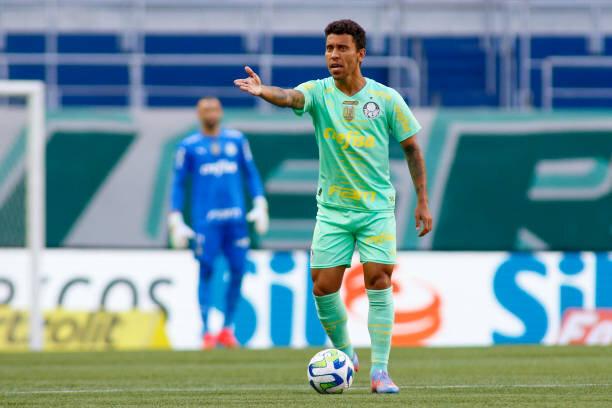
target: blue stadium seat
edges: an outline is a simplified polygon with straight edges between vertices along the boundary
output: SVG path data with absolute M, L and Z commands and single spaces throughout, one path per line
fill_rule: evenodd
M 554 101 L 554 107 L 563 109 L 564 108 L 574 108 L 591 109 L 595 108 L 600 109 L 607 109 L 612 108 L 612 99 L 608 98 L 586 98 L 574 99 L 556 98 Z
M 480 37 L 431 37 L 422 39 L 424 55 L 427 61 L 428 92 L 432 103 L 444 106 L 494 106 L 499 104 L 498 96 L 486 94 L 486 52 L 482 49 Z
M 588 55 L 588 42 L 586 37 L 582 36 L 565 36 L 561 37 L 545 36 L 532 37 L 531 44 L 531 57 L 538 59 L 554 55 L 558 56 L 579 55 Z
M 60 65 L 58 68 L 58 85 L 129 85 L 129 68 L 125 65 Z
M 608 55 L 612 55 L 612 37 L 610 36 L 609 36 L 604 39 L 604 54 L 610 56 Z
M 471 91 L 467 90 L 453 91 L 449 90 L 441 94 L 441 98 L 440 105 L 448 107 L 478 106 L 481 107 L 492 107 L 499 106 L 499 100 L 497 95 L 488 95 L 481 91 Z
M 483 54 L 480 38 L 475 36 L 459 37 L 454 36 L 450 37 L 426 37 L 422 39 L 423 47 L 426 56 L 429 58 L 441 56 L 441 57 L 460 56 L 479 56 Z
M 44 65 L 26 64 L 11 64 L 8 68 L 8 75 L 9 79 L 32 80 L 46 80 L 46 70 Z
M 233 86 L 234 79 L 244 77 L 245 75 L 243 66 L 188 66 L 184 65 L 168 66 L 156 66 L 150 65 L 144 68 L 144 85 L 189 86 Z M 252 68 L 257 71 L 258 67 L 254 65 Z
M 322 79 L 328 77 L 329 73 L 325 66 L 324 60 L 320 67 L 304 67 L 296 68 L 282 67 L 274 68 L 272 71 L 273 85 L 286 88 L 292 88 L 304 82 L 315 79 Z
M 40 53 L 45 52 L 46 47 L 45 44 L 45 35 L 41 33 L 8 33 L 5 38 L 5 43 L 4 52 L 9 53 Z
M 147 34 L 144 38 L 144 45 L 145 53 L 152 54 L 241 54 L 247 52 L 242 36 L 238 35 L 213 35 L 191 34 Z
M 129 105 L 129 98 L 127 94 L 122 95 L 101 96 L 97 95 L 63 95 L 61 98 L 61 104 L 64 106 L 89 106 L 124 107 Z
M 118 53 L 122 52 L 120 37 L 116 34 L 108 33 L 110 34 L 69 33 L 71 34 L 59 34 L 57 40 L 57 48 L 59 53 Z
M 157 107 L 194 107 L 200 96 L 164 96 L 152 94 L 148 97 L 146 102 L 148 106 Z M 256 102 L 256 98 L 250 97 L 246 96 L 228 97 L 219 97 L 224 107 L 241 107 L 245 108 L 247 107 L 251 108 L 255 106 Z
M 274 54 L 285 55 L 295 55 L 299 54 L 314 55 L 324 55 L 325 51 L 325 38 L 323 35 L 317 36 L 296 36 L 275 36 L 273 39 L 273 50 Z
M 591 67 L 587 68 L 567 67 L 559 67 L 554 69 L 553 84 L 556 87 L 565 87 L 596 88 L 612 88 L 612 67 L 608 68 L 599 68 Z

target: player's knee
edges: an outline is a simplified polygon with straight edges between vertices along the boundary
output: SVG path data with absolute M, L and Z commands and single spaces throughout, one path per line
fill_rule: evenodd
M 380 273 L 375 273 L 366 278 L 366 288 L 372 290 L 383 290 L 389 288 L 391 285 L 391 278 L 388 274 L 383 271 L 378 272 Z
M 332 283 L 321 280 L 315 280 L 313 283 L 313 292 L 315 296 L 323 296 L 331 294 L 337 292 L 340 288 L 335 286 L 338 286 L 333 284 Z

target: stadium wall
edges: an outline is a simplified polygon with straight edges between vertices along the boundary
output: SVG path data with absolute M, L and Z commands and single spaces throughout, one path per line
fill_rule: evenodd
M 416 114 L 423 126 L 419 139 L 424 151 L 429 179 L 430 201 L 435 221 L 433 233 L 421 241 L 414 234 L 414 194 L 402 153 L 397 143 L 391 143 L 391 174 L 397 189 L 398 244 L 401 249 L 470 250 L 610 250 L 612 245 L 612 120 L 608 111 L 590 112 L 579 111 L 510 113 L 497 110 L 417 110 Z M 162 248 L 166 246 L 165 223 L 174 150 L 179 140 L 197 129 L 193 110 L 147 109 L 133 113 L 126 111 L 56 111 L 48 116 L 49 139 L 47 150 L 47 245 L 53 247 L 131 248 Z M 276 249 L 308 249 L 314 222 L 318 162 L 312 127 L 308 119 L 297 119 L 288 111 L 273 111 L 264 114 L 250 110 L 227 110 L 225 124 L 247 132 L 269 199 L 272 219 L 270 233 L 258 241 L 253 237 L 258 247 Z M 0 119 L 4 126 L 0 146 L 0 240 L 0 246 L 24 246 L 24 159 L 25 145 L 22 111 L 1 106 Z
M 612 344 L 612 252 L 591 253 L 538 252 L 534 253 L 483 252 L 405 252 L 399 254 L 393 282 L 396 311 L 393 339 L 394 346 L 481 346 L 505 344 L 565 344 L 569 343 Z M 197 301 L 197 264 L 187 251 L 125 251 L 56 249 L 47 251 L 44 258 L 42 304 L 47 312 L 46 349 L 61 350 L 151 348 L 195 349 L 199 347 L 201 326 Z M 280 252 L 251 251 L 236 322 L 236 334 L 241 343 L 250 348 L 324 346 L 326 335 L 317 319 L 308 269 L 307 251 Z M 0 350 L 25 348 L 27 343 L 27 310 L 29 291 L 26 253 L 21 250 L 0 249 Z M 368 346 L 367 304 L 361 268 L 356 257 L 345 277 L 342 293 L 349 315 L 349 328 L 353 342 L 358 346 Z M 221 261 L 213 279 L 214 293 L 211 327 L 216 330 L 221 326 L 226 268 Z M 165 329 L 160 330 L 157 312 L 165 316 Z

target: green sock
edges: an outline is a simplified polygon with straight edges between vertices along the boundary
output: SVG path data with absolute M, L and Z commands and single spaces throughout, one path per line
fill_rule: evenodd
M 372 361 L 371 374 L 376 370 L 380 370 L 387 371 L 388 362 L 390 353 L 392 332 L 394 317 L 394 312 L 392 292 L 392 287 L 381 290 L 366 290 L 369 301 L 368 328 L 371 340 L 371 357 Z
M 353 356 L 353 348 L 349 338 L 347 323 L 347 314 L 345 306 L 338 292 L 322 296 L 314 296 L 316 305 L 317 313 L 323 327 L 327 333 L 334 347 L 346 353 L 351 359 Z

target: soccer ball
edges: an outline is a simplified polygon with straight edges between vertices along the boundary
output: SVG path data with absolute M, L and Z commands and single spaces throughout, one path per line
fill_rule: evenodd
M 325 394 L 338 394 L 349 388 L 352 383 L 354 375 L 354 368 L 351 359 L 342 351 L 335 349 L 325 349 L 315 354 L 308 364 L 308 377 L 309 383 L 318 393 Z

